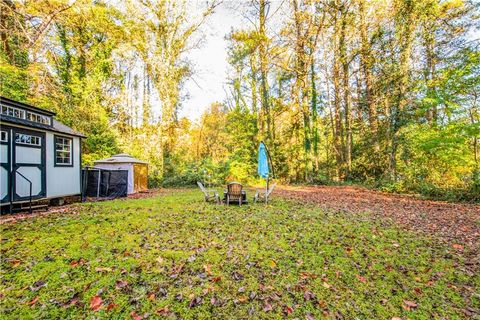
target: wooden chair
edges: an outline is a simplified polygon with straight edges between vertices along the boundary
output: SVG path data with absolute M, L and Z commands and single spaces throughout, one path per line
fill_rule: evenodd
M 205 188 L 201 182 L 197 182 L 197 184 L 201 190 L 204 194 L 205 198 L 205 202 L 209 202 L 209 201 L 213 200 L 217 203 L 219 203 L 220 202 L 218 194 L 216 190 L 210 190 Z
M 238 204 L 241 206 L 243 199 L 243 195 L 242 191 L 243 187 L 240 183 L 236 182 L 232 182 L 227 185 L 226 204 L 229 205 L 231 201 L 238 201 Z
M 253 200 L 254 202 L 255 203 L 259 201 L 263 201 L 267 202 L 269 197 L 272 193 L 276 186 L 276 182 L 275 184 L 271 185 L 270 189 L 266 190 L 268 191 L 261 190 L 263 191 L 257 190 Z

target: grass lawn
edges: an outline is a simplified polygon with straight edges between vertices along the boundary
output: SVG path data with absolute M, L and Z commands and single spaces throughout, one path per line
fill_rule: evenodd
M 0 304 L 3 319 L 47 318 L 155 318 L 159 316 L 188 319 L 209 318 L 227 319 L 238 318 L 288 318 L 311 319 L 327 318 L 392 319 L 470 318 L 480 307 L 478 288 L 480 284 L 479 276 L 470 274 L 462 267 L 462 258 L 451 248 L 440 245 L 433 239 L 429 239 L 372 221 L 368 216 L 351 216 L 340 214 L 326 214 L 316 207 L 277 199 L 267 206 L 258 204 L 239 207 L 228 207 L 203 203 L 201 193 L 196 191 L 175 191 L 149 199 L 119 200 L 79 205 L 79 214 L 54 214 L 2 225 Z

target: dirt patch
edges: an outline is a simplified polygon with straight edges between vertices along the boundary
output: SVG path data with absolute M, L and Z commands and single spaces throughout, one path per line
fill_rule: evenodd
M 304 187 L 281 187 L 273 193 L 287 198 L 314 203 L 325 210 L 355 213 L 368 212 L 379 218 L 390 218 L 396 223 L 410 230 L 422 232 L 429 235 L 434 235 L 460 250 L 466 247 L 478 251 L 480 243 L 480 205 L 460 204 L 416 199 L 412 197 L 389 194 L 351 186 L 306 186 Z

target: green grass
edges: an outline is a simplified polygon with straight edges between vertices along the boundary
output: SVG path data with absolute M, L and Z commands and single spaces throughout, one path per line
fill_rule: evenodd
M 404 319 L 467 318 L 463 309 L 478 310 L 479 277 L 468 274 L 462 266 L 462 260 L 436 242 L 371 220 L 368 216 L 349 216 L 341 214 L 326 214 L 316 207 L 277 199 L 270 204 L 226 207 L 203 203 L 198 191 L 174 191 L 168 194 L 143 200 L 120 200 L 79 205 L 79 214 L 60 214 L 30 219 L 2 226 L 1 263 L 1 317 L 6 319 L 47 318 L 130 318 L 132 313 L 153 318 L 160 314 L 182 319 L 214 318 L 221 319 L 244 318 L 304 318 L 340 317 L 366 319 L 389 319 L 400 316 Z M 97 312 L 90 309 L 91 298 L 97 295 L 102 298 L 102 306 Z M 418 307 L 408 307 L 409 301 L 414 302 Z

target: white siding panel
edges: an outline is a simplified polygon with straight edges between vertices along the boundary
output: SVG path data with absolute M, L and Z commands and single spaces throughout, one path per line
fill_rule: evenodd
M 80 183 L 80 139 L 76 137 L 73 137 L 73 167 L 55 167 L 54 150 L 54 133 L 46 132 L 46 160 L 47 182 L 47 197 L 60 197 L 70 195 L 81 194 Z
M 8 145 L 2 144 L 0 146 L 0 162 L 3 163 L 7 163 L 8 161 Z
M 32 196 L 38 195 L 41 191 L 42 171 L 37 167 L 21 167 L 16 170 L 32 182 Z M 15 186 L 15 190 L 16 194 L 22 197 L 27 197 L 30 193 L 30 185 L 28 181 L 19 175 L 17 175 L 16 180 Z
M 42 153 L 40 148 L 25 147 L 18 145 L 17 145 L 15 149 L 15 159 L 16 163 L 20 164 L 24 163 L 35 164 L 41 164 L 41 157 Z
M 0 167 L 0 199 L 2 199 L 7 195 L 8 191 L 8 180 L 9 176 L 8 172 L 4 167 Z

